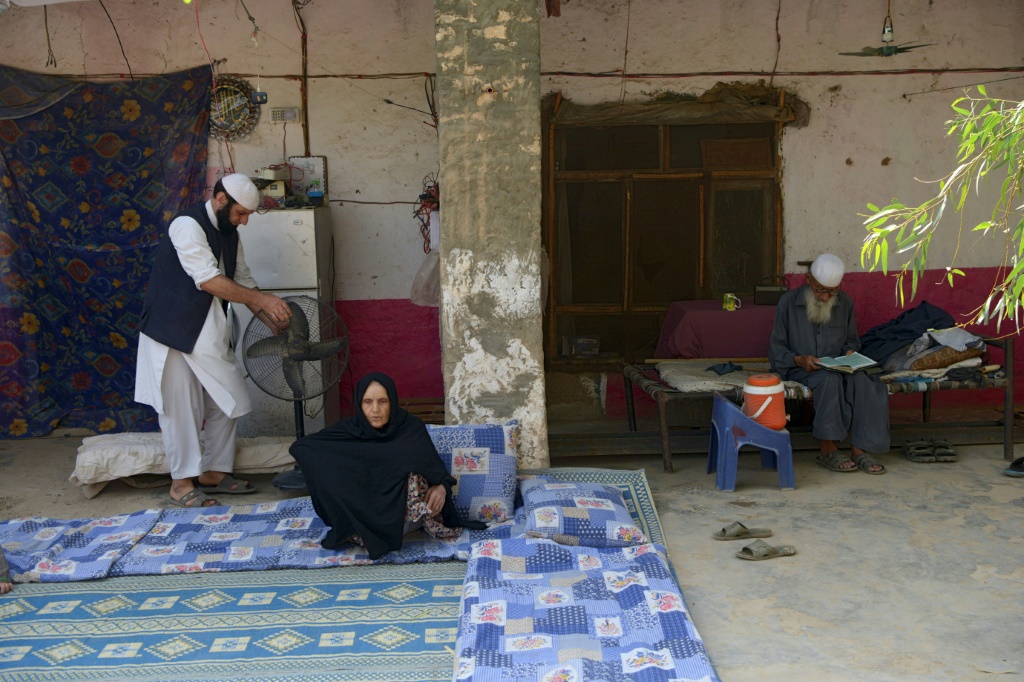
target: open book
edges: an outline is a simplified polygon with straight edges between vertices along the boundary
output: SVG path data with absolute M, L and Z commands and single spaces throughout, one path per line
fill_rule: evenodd
M 818 358 L 817 363 L 821 368 L 851 374 L 855 372 L 878 364 L 873 360 L 854 351 L 854 353 L 836 358 L 828 357 Z

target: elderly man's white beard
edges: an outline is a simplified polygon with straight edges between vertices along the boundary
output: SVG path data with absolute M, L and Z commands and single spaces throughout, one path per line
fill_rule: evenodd
M 838 299 L 835 295 L 831 296 L 827 301 L 823 303 L 817 299 L 812 288 L 807 286 L 804 294 L 807 316 L 810 322 L 814 324 L 827 324 L 830 320 L 833 309 Z

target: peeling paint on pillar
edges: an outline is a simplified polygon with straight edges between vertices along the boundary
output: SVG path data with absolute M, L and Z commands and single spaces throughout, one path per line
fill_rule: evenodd
M 523 468 L 549 466 L 544 379 L 540 266 L 541 191 L 539 3 L 503 0 L 475 4 L 454 0 L 435 0 L 435 35 L 437 59 L 441 197 L 443 205 L 440 248 L 442 344 L 447 418 L 450 423 L 494 422 L 517 418 L 523 427 L 518 464 Z

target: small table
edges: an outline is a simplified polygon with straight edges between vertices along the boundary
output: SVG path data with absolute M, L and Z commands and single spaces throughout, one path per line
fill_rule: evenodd
M 744 299 L 740 309 L 732 311 L 723 310 L 720 300 L 702 300 L 678 301 L 671 304 L 666 314 L 655 355 L 658 359 L 685 358 L 763 358 L 768 356 L 771 331 L 774 324 L 776 305 L 755 305 L 752 299 Z

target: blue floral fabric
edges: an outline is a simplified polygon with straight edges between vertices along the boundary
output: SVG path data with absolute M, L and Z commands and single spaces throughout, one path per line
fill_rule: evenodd
M 453 679 L 480 682 L 581 682 L 585 680 L 634 680 L 650 682 L 714 681 L 718 679 L 690 615 L 661 545 L 647 544 L 621 548 L 568 547 L 543 539 L 514 538 L 476 542 L 472 547 L 463 589 L 455 650 L 457 658 Z
M 170 219 L 182 208 L 201 200 L 205 181 L 211 77 L 208 67 L 130 82 L 84 83 L 0 67 L 0 398 L 0 437 L 44 436 L 56 426 L 89 428 L 99 432 L 157 429 L 155 412 L 133 401 L 137 335 L 151 257 Z
M 490 523 L 499 523 L 512 518 L 516 489 L 516 476 L 520 425 L 514 420 L 504 424 L 427 426 L 429 434 L 442 460 L 451 474 L 459 481 L 454 494 L 454 504 L 461 519 Z
M 598 547 L 622 547 L 647 543 L 648 539 L 637 525 L 626 505 L 622 494 L 616 487 L 595 483 L 549 481 L 540 478 L 523 480 L 520 485 L 525 509 L 527 536 L 550 539 L 562 544 Z

